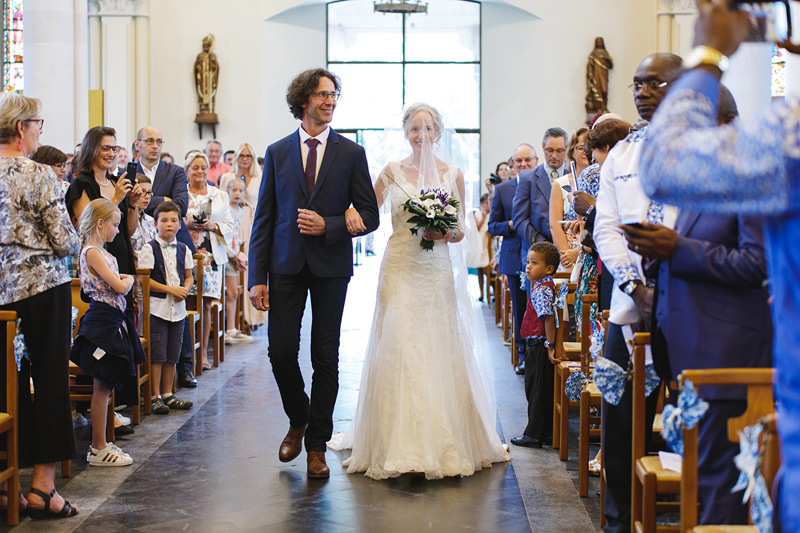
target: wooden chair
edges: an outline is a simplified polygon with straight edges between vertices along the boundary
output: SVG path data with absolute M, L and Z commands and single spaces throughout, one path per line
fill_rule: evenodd
M 766 450 L 762 464 L 762 472 L 768 487 L 771 487 L 780 463 L 778 439 L 770 437 L 770 433 L 775 434 L 774 400 L 773 391 L 775 372 L 773 368 L 737 368 L 723 369 L 685 370 L 679 377 L 680 386 L 688 379 L 697 387 L 704 386 L 726 386 L 745 385 L 747 389 L 747 408 L 741 416 L 728 420 L 728 439 L 732 442 L 739 442 L 739 432 L 746 427 L 765 419 L 766 432 L 762 432 L 761 438 Z M 691 429 L 683 429 L 684 447 L 684 455 L 680 487 L 681 497 L 681 530 L 699 533 L 706 533 L 728 531 L 757 533 L 754 526 L 697 526 L 698 518 L 698 481 L 697 477 L 698 461 L 698 426 Z
M 0 413 L 0 433 L 4 433 L 6 438 L 6 452 L 0 452 L 0 459 L 6 460 L 6 467 L 0 474 L 0 482 L 7 481 L 8 506 L 7 517 L 9 526 L 19 525 L 19 487 L 18 424 L 17 408 L 18 394 L 17 386 L 18 374 L 14 349 L 14 338 L 17 334 L 16 327 L 17 314 L 13 311 L 0 311 L 0 321 L 5 324 L 6 347 L 6 359 L 5 363 L 6 375 L 5 412 Z
M 678 495 L 680 491 L 681 474 L 663 468 L 660 459 L 657 455 L 648 455 L 645 446 L 647 430 L 660 434 L 662 420 L 657 416 L 652 428 L 644 428 L 646 418 L 645 371 L 645 356 L 646 346 L 650 344 L 650 333 L 636 333 L 634 337 L 632 418 L 633 422 L 632 441 L 632 496 L 631 511 L 633 530 L 637 532 L 679 531 L 679 526 L 656 526 L 656 517 L 657 513 L 675 512 L 679 511 L 679 504 L 674 502 L 657 502 L 657 495 Z M 664 383 L 661 388 L 653 393 L 663 395 Z M 659 412 L 663 402 L 660 398 Z
M 581 343 L 565 341 L 564 336 L 569 334 L 570 330 L 567 309 L 567 305 L 574 301 L 574 295 L 578 284 L 567 283 L 568 293 L 565 309 L 558 309 L 560 327 L 558 329 L 556 340 L 555 357 L 563 361 L 555 365 L 554 374 L 553 431 L 553 449 L 559 449 L 560 460 L 565 461 L 568 457 L 568 423 L 570 406 L 578 407 L 579 403 L 570 401 L 564 390 L 566 382 L 572 371 L 570 362 L 580 361 L 582 356 L 581 351 Z M 590 341 L 588 335 L 586 340 Z
M 512 317 L 512 312 L 511 297 L 508 283 L 504 275 L 502 286 L 503 301 L 502 312 L 502 322 L 503 340 L 506 345 L 510 342 L 511 338 L 510 332 L 513 332 L 513 328 L 511 323 Z
M 604 446 L 603 439 L 603 434 L 601 430 L 601 449 L 600 490 L 600 525 L 601 527 L 605 526 L 607 522 L 603 513 L 605 497 L 605 491 L 607 480 L 604 464 L 604 456 L 602 452 Z M 602 323 L 604 334 L 604 340 L 602 353 L 605 354 L 605 347 L 607 340 L 609 325 L 609 310 L 604 310 L 602 316 Z M 602 420 L 603 409 L 601 400 L 601 407 L 600 412 Z
M 70 361 L 69 365 L 70 383 L 70 402 L 91 402 L 93 394 L 93 384 L 80 385 L 75 382 L 77 377 L 87 375 L 80 371 L 80 367 Z M 75 321 L 75 329 L 73 333 L 73 338 L 76 336 L 82 319 L 89 307 L 89 304 L 83 301 L 80 296 L 81 286 L 80 279 L 74 277 L 71 281 L 71 286 L 72 306 L 78 309 L 78 315 Z M 115 438 L 114 427 L 115 429 L 115 415 L 114 411 L 115 399 L 115 391 L 112 389 L 109 395 L 106 424 L 106 438 L 108 442 L 113 442 Z M 62 461 L 61 467 L 62 471 L 62 477 L 70 477 L 71 473 L 71 461 Z
M 222 270 L 223 284 L 220 299 L 212 301 L 211 310 L 211 338 L 213 357 L 213 366 L 218 367 L 220 363 L 224 361 L 225 343 L 224 344 L 225 322 L 225 289 L 224 285 L 225 277 L 225 265 L 218 266 Z
M 601 419 L 599 415 L 599 410 L 602 403 L 602 396 L 594 383 L 590 382 L 581 392 L 579 428 L 579 456 L 578 460 L 579 482 L 579 496 L 588 498 L 589 458 L 589 438 L 600 436 L 601 432 L 600 427 Z M 582 321 L 582 333 L 589 333 L 587 342 L 583 343 L 586 335 L 582 334 L 582 370 L 587 377 L 591 376 L 592 367 L 589 363 L 591 340 L 591 305 L 598 302 L 598 294 L 585 294 L 583 298 Z M 592 407 L 598 408 L 598 414 L 594 416 L 589 415 Z M 599 426 L 592 429 L 591 424 Z
M 202 375 L 202 359 L 201 352 L 202 348 L 203 324 L 202 300 L 203 286 L 203 269 L 202 265 L 203 257 L 201 254 L 194 254 L 193 257 L 196 266 L 195 271 L 195 282 L 196 288 L 195 309 L 191 310 L 187 309 L 187 315 L 190 323 L 194 326 L 190 328 L 192 348 L 193 363 L 196 377 Z
M 137 397 L 143 397 L 144 413 L 147 415 L 151 414 L 152 406 L 151 400 L 152 396 L 151 370 L 150 297 L 150 269 L 137 269 L 136 272 L 142 287 L 142 336 L 140 336 L 140 341 L 143 347 L 146 357 L 146 363 L 136 366 L 136 375 L 138 387 L 138 392 Z M 138 402 L 133 406 L 132 419 L 133 423 L 138 425 L 141 421 L 141 408 Z M 142 395 L 142 387 L 144 387 L 144 392 Z
M 500 326 L 502 317 L 502 311 L 504 303 L 504 293 L 503 289 L 505 276 L 497 272 L 494 279 L 495 316 L 495 324 Z
M 235 326 L 241 332 L 246 333 L 245 312 L 246 299 L 245 288 L 247 284 L 244 271 L 239 271 L 237 279 L 237 286 L 238 294 L 234 319 Z

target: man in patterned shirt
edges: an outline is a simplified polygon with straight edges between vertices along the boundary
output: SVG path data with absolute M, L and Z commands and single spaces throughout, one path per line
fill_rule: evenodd
M 698 0 L 699 14 L 694 42 L 697 46 L 687 62 L 690 70 L 673 88 L 653 121 L 651 138 L 645 144 L 641 159 L 643 186 L 652 197 L 694 210 L 738 214 L 760 214 L 765 216 L 765 243 L 774 321 L 773 356 L 777 374 L 775 389 L 780 415 L 779 433 L 782 451 L 781 489 L 778 498 L 779 519 L 783 531 L 800 531 L 800 507 L 796 504 L 800 489 L 800 316 L 800 247 L 796 244 L 800 230 L 800 102 L 791 99 L 786 106 L 770 107 L 743 120 L 718 128 L 715 123 L 720 78 L 728 62 L 727 57 L 735 52 L 748 33 L 748 21 L 742 12 L 731 9 L 729 0 Z M 793 53 L 800 53 L 800 47 L 791 43 L 778 43 Z
M 677 212 L 675 208 L 650 200 L 642 189 L 639 178 L 639 161 L 644 140 L 647 136 L 648 126 L 640 121 L 635 130 L 611 150 L 601 168 L 601 184 L 596 206 L 596 216 L 593 237 L 604 268 L 612 273 L 616 286 L 612 295 L 605 357 L 626 369 L 631 354 L 625 339 L 632 339 L 635 330 L 641 330 L 650 323 L 655 272 L 650 274 L 650 282 L 641 256 L 634 250 L 628 250 L 620 224 L 647 222 L 673 228 Z M 603 401 L 603 450 L 607 481 L 607 490 L 603 512 L 607 520 L 606 532 L 630 531 L 632 431 L 632 389 L 629 382 L 617 406 Z M 643 121 L 648 121 L 662 100 L 670 83 L 676 80 L 683 70 L 681 57 L 671 54 L 654 54 L 644 59 L 635 73 L 632 88 L 637 109 Z M 655 415 L 657 394 L 651 394 L 647 402 L 645 427 L 651 427 Z

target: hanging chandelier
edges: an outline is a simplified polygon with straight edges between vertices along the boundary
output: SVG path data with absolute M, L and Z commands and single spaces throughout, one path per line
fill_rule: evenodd
M 427 3 L 423 4 L 420 2 L 411 3 L 406 0 L 395 1 L 389 0 L 391 1 L 379 3 L 374 1 L 374 12 L 386 13 L 403 14 L 423 13 L 427 14 Z

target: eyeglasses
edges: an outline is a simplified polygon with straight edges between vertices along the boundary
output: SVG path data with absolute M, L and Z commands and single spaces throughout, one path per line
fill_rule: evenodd
M 66 162 L 58 165 L 53 165 L 54 168 L 58 168 L 63 171 L 66 171 L 68 165 Z
M 38 123 L 40 131 L 43 130 L 44 119 L 40 118 L 38 119 L 28 119 L 22 120 L 22 122 L 29 123 L 34 122 Z
M 158 139 L 149 138 L 145 139 L 136 139 L 147 144 L 148 145 L 153 145 L 155 144 L 159 146 L 163 146 L 164 142 L 163 139 Z
M 341 92 L 331 92 L 322 91 L 316 92 L 309 93 L 322 101 L 326 101 L 330 96 L 334 102 L 338 101 L 341 96 Z
M 582 144 L 578 145 L 576 145 L 574 149 L 579 151 L 582 152 L 585 150 L 585 146 Z
M 118 153 L 121 147 L 117 146 L 103 145 L 100 146 L 100 151 L 105 152 L 113 152 L 114 154 Z
M 241 154 L 237 157 L 244 159 L 252 159 L 253 157 L 252 155 L 248 154 Z
M 553 154 L 563 155 L 566 153 L 566 149 L 553 149 L 547 148 L 545 149 L 544 150 L 545 154 L 549 155 L 550 156 L 555 155 Z
M 151 197 L 155 194 L 151 191 L 143 191 L 143 197 Z
M 652 91 L 667 86 L 670 82 L 660 82 L 656 80 L 650 80 L 650 81 L 643 83 L 636 81 L 630 85 L 628 87 L 632 94 L 639 92 L 645 87 Z

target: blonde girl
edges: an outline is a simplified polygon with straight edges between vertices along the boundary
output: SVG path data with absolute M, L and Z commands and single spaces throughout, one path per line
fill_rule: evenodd
M 240 225 L 243 213 L 243 206 L 248 205 L 245 200 L 246 190 L 244 179 L 232 179 L 227 182 L 226 190 L 230 199 L 229 205 L 234 223 L 234 238 L 226 245 L 230 259 L 225 272 L 226 291 L 226 322 L 225 343 L 230 344 L 246 342 L 252 342 L 252 337 L 243 333 L 236 328 L 236 304 L 238 297 L 238 285 L 239 273 L 247 270 L 247 257 L 240 249 L 242 242 L 240 235 Z

